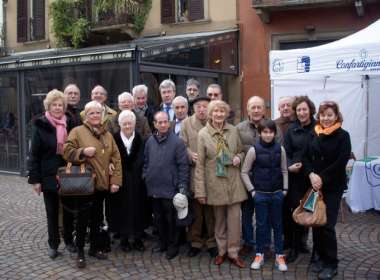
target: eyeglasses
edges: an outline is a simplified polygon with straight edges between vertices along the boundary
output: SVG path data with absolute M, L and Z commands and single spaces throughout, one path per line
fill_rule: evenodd
M 220 95 L 217 93 L 207 93 L 207 96 L 210 97 L 217 97 Z
M 89 116 L 101 115 L 101 112 L 95 112 L 97 111 L 93 112 L 90 112 L 85 115 Z

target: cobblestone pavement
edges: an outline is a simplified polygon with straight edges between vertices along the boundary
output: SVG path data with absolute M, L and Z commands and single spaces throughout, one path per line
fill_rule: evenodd
M 71 255 L 60 245 L 61 256 L 52 261 L 47 255 L 47 231 L 45 213 L 42 196 L 38 197 L 33 192 L 24 177 L 0 175 L 0 279 L 146 279 L 316 279 L 316 275 L 309 270 L 309 255 L 301 255 L 294 264 L 289 265 L 289 271 L 285 273 L 279 272 L 273 267 L 273 259 L 267 260 L 262 271 L 253 271 L 248 268 L 241 270 L 226 262 L 219 267 L 213 264 L 207 253 L 203 253 L 195 258 L 186 257 L 185 248 L 181 248 L 181 255 L 170 261 L 166 260 L 165 255 L 151 252 L 152 241 L 146 241 L 147 250 L 143 253 L 135 252 L 124 254 L 115 243 L 107 261 L 100 261 L 87 256 L 87 268 L 78 270 L 75 265 L 75 255 Z M 337 225 L 338 244 L 340 261 L 337 279 L 380 279 L 380 213 L 373 211 L 357 214 L 352 214 L 344 207 L 345 222 Z M 245 260 L 249 265 L 249 258 Z

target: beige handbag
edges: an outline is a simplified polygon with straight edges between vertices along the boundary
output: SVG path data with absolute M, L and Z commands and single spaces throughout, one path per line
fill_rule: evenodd
M 322 193 L 319 191 L 317 192 L 318 196 L 315 203 L 313 212 L 305 209 L 305 203 L 311 194 L 312 194 L 313 190 L 311 187 L 304 196 L 302 200 L 301 199 L 300 204 L 293 212 L 293 219 L 297 224 L 302 225 L 308 227 L 317 227 L 325 225 L 327 222 L 326 210 L 326 206 L 323 200 Z

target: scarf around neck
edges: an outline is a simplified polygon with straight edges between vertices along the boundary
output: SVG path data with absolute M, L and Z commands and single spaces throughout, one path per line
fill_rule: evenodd
M 333 125 L 327 128 L 321 128 L 323 127 L 319 124 L 315 125 L 315 131 L 318 136 L 321 134 L 328 135 L 332 134 L 335 131 L 340 128 L 342 124 L 341 122 L 338 122 Z
M 67 130 L 66 117 L 67 116 L 63 115 L 60 120 L 54 117 L 47 111 L 46 110 L 45 115 L 45 116 L 51 125 L 56 128 L 57 148 L 57 154 L 63 155 L 63 146 L 67 139 Z

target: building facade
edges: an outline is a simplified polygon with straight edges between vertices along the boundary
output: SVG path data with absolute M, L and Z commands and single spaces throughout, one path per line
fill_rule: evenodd
M 33 119 L 43 112 L 42 101 L 49 90 L 54 88 L 63 89 L 67 83 L 77 83 L 81 91 L 82 105 L 89 100 L 92 87 L 98 84 L 103 85 L 109 92 L 108 104 L 116 109 L 118 94 L 124 91 L 130 91 L 135 84 L 144 83 L 149 87 L 149 102 L 158 105 L 160 101 L 158 86 L 163 79 L 172 78 L 177 86 L 177 94 L 185 95 L 185 82 L 189 77 L 200 80 L 203 95 L 208 84 L 216 82 L 221 84 L 224 91 L 224 96 L 240 117 L 240 96 L 237 15 L 236 0 L 152 0 L 148 16 L 143 30 L 139 33 L 134 29 L 133 17 L 129 15 L 140 1 L 126 1 L 133 4 L 121 11 L 114 9 L 98 12 L 94 6 L 96 0 L 86 0 L 78 1 L 86 4 L 67 12 L 73 15 L 84 14 L 90 24 L 86 39 L 78 49 L 60 48 L 53 32 L 53 22 L 50 5 L 57 0 L 3 0 L 3 8 L 5 23 L 5 43 L 6 55 L 0 59 L 0 171 L 25 173 L 30 146 L 30 130 Z
M 259 95 L 265 99 L 268 109 L 271 103 L 271 87 L 269 75 L 269 50 L 275 50 L 301 48 L 316 46 L 342 38 L 363 28 L 380 18 L 380 2 L 375 0 L 304 0 L 300 1 L 288 0 L 252 0 L 248 1 L 240 1 L 238 6 L 241 50 L 241 92 L 244 105 L 251 95 Z

